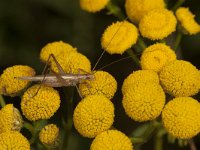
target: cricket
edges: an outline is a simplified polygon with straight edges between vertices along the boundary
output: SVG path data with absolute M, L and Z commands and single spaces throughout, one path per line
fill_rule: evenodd
M 89 80 L 94 80 L 94 71 L 104 54 L 105 52 L 105 50 L 103 50 L 103 51 L 100 55 L 91 72 L 92 73 L 87 72 L 82 69 L 78 68 L 78 72 L 77 74 L 71 73 L 65 73 L 64 69 L 62 67 L 59 63 L 54 55 L 55 54 L 50 54 L 48 58 L 44 68 L 41 75 L 37 75 L 32 77 L 28 76 L 26 76 L 18 77 L 19 80 L 23 80 L 35 82 L 40 82 L 41 85 L 44 85 L 52 87 L 60 87 L 71 86 L 75 86 L 77 90 L 80 97 L 82 98 L 82 96 L 77 85 L 81 83 L 86 84 L 87 87 L 90 88 L 90 85 L 86 82 L 84 81 Z M 53 69 L 48 68 L 49 63 L 51 58 L 52 58 L 55 63 L 57 68 L 59 72 L 57 73 L 52 70 Z M 99 69 L 100 70 L 116 63 L 123 60 L 130 58 L 130 56 L 117 60 L 112 62 Z M 114 34 L 106 47 L 108 47 L 114 38 L 117 34 L 120 29 L 123 25 L 124 24 L 120 25 L 116 32 Z M 37 94 L 40 88 L 41 87 L 39 87 L 36 93 L 33 97 Z M 126 17 L 126 19 L 124 21 L 128 19 Z

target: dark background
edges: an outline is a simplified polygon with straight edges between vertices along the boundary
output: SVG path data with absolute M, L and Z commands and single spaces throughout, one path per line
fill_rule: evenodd
M 41 74 L 42 70 L 44 66 L 39 59 L 39 52 L 43 46 L 50 42 L 62 40 L 63 41 L 69 43 L 73 46 L 78 48 L 78 51 L 87 56 L 91 61 L 93 67 L 102 51 L 100 44 L 100 39 L 103 32 L 107 26 L 118 19 L 110 15 L 108 15 L 106 10 L 94 14 L 88 13 L 80 9 L 78 0 L 0 0 L 0 74 L 7 67 L 19 64 L 28 65 L 36 69 L 37 74 Z M 136 68 L 134 63 L 130 60 L 125 60 L 109 67 L 103 70 L 108 71 L 117 78 L 119 89 L 113 101 L 114 101 L 116 108 L 116 120 L 114 126 L 128 135 L 133 128 L 137 124 L 127 117 L 126 116 L 121 105 L 121 96 L 120 89 L 124 78 Z M 200 34 L 193 36 L 184 36 L 181 45 L 181 51 L 183 59 L 190 61 L 199 69 L 200 67 Z M 196 15 L 196 19 L 200 24 L 200 0 L 187 0 L 183 5 L 190 7 L 190 10 Z M 115 60 L 122 58 L 124 56 L 116 55 L 109 55 L 106 53 L 103 57 L 97 68 L 99 68 Z M 113 2 L 119 5 L 124 11 L 124 0 L 113 0 Z M 173 6 L 174 0 L 168 0 L 169 6 Z M 81 149 L 88 149 L 88 144 L 91 140 L 86 140 L 86 147 Z M 176 149 L 173 145 L 167 145 L 171 150 Z M 199 139 L 197 139 L 195 143 L 199 143 Z M 82 140 L 84 138 L 78 137 Z M 144 149 L 151 149 L 149 147 Z M 188 150 L 188 147 L 184 148 Z

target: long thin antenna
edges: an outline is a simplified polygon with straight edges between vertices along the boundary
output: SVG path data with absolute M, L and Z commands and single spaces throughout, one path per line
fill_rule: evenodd
M 119 31 L 122 26 L 123 26 L 124 22 L 119 26 L 119 27 L 115 33 L 112 37 L 108 44 L 105 48 L 106 50 L 108 47 L 111 43 L 114 38 Z M 94 71 L 100 61 L 103 56 L 105 52 L 105 51 L 104 49 L 97 61 L 92 70 L 93 71 Z M 124 21 L 128 19 L 128 17 L 124 19 Z
M 124 60 L 132 58 L 130 57 L 132 56 L 129 56 L 122 58 L 112 62 L 98 69 L 99 70 L 101 70 L 112 65 L 116 63 Z

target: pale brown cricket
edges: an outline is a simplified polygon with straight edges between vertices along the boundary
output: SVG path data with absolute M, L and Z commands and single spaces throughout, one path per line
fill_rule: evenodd
M 81 97 L 82 97 L 77 85 L 81 83 L 86 83 L 86 86 L 91 87 L 85 81 L 94 79 L 94 74 L 93 72 L 105 52 L 104 50 L 101 54 L 92 70 L 92 73 L 89 73 L 81 69 L 79 69 L 79 72 L 84 72 L 84 74 L 79 74 L 81 73 L 75 74 L 69 73 L 65 73 L 63 69 L 56 59 L 54 55 L 52 54 L 50 54 L 46 64 L 43 71 L 42 75 L 37 75 L 33 77 L 26 76 L 18 77 L 18 79 L 23 80 L 33 81 L 38 82 L 36 81 L 43 83 L 41 84 L 53 87 L 58 87 L 71 86 L 75 86 L 80 96 Z M 51 57 L 52 57 L 59 71 L 59 74 L 51 70 L 50 72 L 52 72 L 49 74 L 44 74 L 45 71 L 50 61 L 49 61 Z M 109 46 L 112 40 L 115 36 L 121 27 L 123 25 L 121 25 L 115 33 L 108 44 L 107 47 Z M 110 65 L 112 64 L 119 61 L 120 60 L 118 60 L 111 63 L 110 64 Z M 101 68 L 101 69 L 106 67 L 109 66 L 109 65 L 107 65 Z M 37 94 L 40 88 L 38 88 L 38 90 L 35 95 Z M 125 58 L 120 59 L 123 60 L 127 58 Z M 131 57 L 126 57 L 129 58 Z

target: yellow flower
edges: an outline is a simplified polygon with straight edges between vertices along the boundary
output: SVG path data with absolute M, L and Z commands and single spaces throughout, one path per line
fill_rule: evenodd
M 91 72 L 91 64 L 87 57 L 83 55 L 80 53 L 63 53 L 63 54 L 57 57 L 56 56 L 57 60 L 65 72 L 66 73 L 79 73 L 79 74 L 87 72 Z M 59 72 L 59 71 L 57 67 L 55 62 L 53 60 L 51 63 L 51 69 L 55 71 L 55 72 Z M 80 70 L 84 70 L 86 72 L 84 72 Z
M 107 130 L 109 131 L 105 131 L 100 134 L 96 136 L 91 145 L 90 150 L 133 150 L 133 148 L 131 140 L 123 133 L 119 131 L 115 130 Z
M 27 139 L 20 133 L 16 131 L 11 131 L 9 132 L 5 132 L 0 134 L 0 150 L 30 150 L 30 145 Z
M 110 0 L 80 0 L 80 5 L 83 10 L 94 13 L 99 11 L 105 8 L 108 3 Z
M 40 131 L 39 136 L 40 141 L 45 145 L 52 147 L 57 147 L 59 143 L 59 129 L 56 125 L 52 124 L 48 124 L 50 125 L 47 125 Z
M 194 34 L 198 34 L 196 33 L 200 32 L 200 25 L 196 22 L 194 18 L 196 16 L 191 13 L 193 12 L 190 12 L 189 8 L 181 7 L 179 7 L 176 11 L 176 15 L 177 19 L 180 23 L 186 32 L 191 35 Z
M 0 111 L 0 135 L 3 132 L 12 131 L 10 130 L 15 131 L 20 131 L 23 125 L 23 121 L 20 113 L 19 110 L 14 107 L 13 104 L 7 104 L 7 105 L 3 107 Z
M 90 138 L 94 138 L 97 135 L 104 131 L 108 130 L 112 125 L 114 121 L 114 106 L 111 101 L 104 96 L 102 95 L 90 95 L 85 98 L 76 106 L 73 117 L 74 125 L 77 130 L 82 136 Z
M 138 32 L 136 27 L 132 24 L 127 21 L 122 21 L 124 22 L 118 22 L 114 23 L 107 28 L 104 32 L 102 36 L 101 42 L 102 48 L 106 51 L 111 54 L 122 54 L 134 44 L 136 43 L 138 36 Z
M 181 60 L 176 60 L 171 63 L 165 66 L 161 71 L 159 76 L 160 78 L 161 84 L 166 92 L 176 97 L 180 97 L 189 96 L 195 95 L 199 91 L 200 87 L 200 80 L 199 82 L 200 77 L 200 73 L 196 67 L 194 66 L 189 62 Z
M 103 71 L 96 71 L 98 72 L 94 72 L 94 79 L 89 81 L 89 80 L 84 83 L 80 84 L 80 91 L 81 93 L 84 97 L 89 95 L 102 94 L 108 98 L 108 99 L 112 99 L 117 89 L 117 83 L 114 77 L 107 72 Z
M 11 96 L 15 96 L 17 95 L 28 85 L 29 81 L 24 81 L 17 79 L 17 77 L 26 76 L 34 76 L 35 74 L 35 70 L 28 66 L 18 65 L 14 65 L 16 66 L 9 67 L 3 71 L 3 73 L 0 77 L 0 94 Z
M 77 49 L 72 47 L 70 44 L 60 41 L 56 41 L 56 42 L 49 43 L 42 48 L 40 54 L 40 59 L 44 62 L 46 62 L 48 59 L 50 54 L 54 54 L 55 58 L 56 57 L 60 56 L 64 54 L 68 54 L 72 52 L 76 52 L 77 50 Z M 52 62 L 52 59 L 51 60 Z
M 157 9 L 149 12 L 145 15 L 144 16 L 140 21 L 139 25 L 139 29 L 143 37 L 145 37 L 152 40 L 159 40 L 165 38 L 169 35 L 176 30 L 176 22 L 177 24 L 176 18 L 173 13 L 173 12 L 166 9 Z
M 168 46 L 164 44 L 160 43 L 156 43 L 158 44 L 154 44 L 146 48 L 143 52 L 141 58 L 141 65 L 142 69 L 147 70 L 152 70 L 158 72 L 163 68 L 163 66 L 171 62 L 172 61 L 176 60 L 176 55 L 174 51 Z
M 127 90 L 123 97 L 122 103 L 125 110 L 126 114 L 134 120 L 140 122 L 152 120 L 158 117 L 160 114 L 164 106 L 165 102 L 165 94 L 162 89 L 160 85 L 156 83 L 147 83 L 141 82 L 140 84 L 136 84 Z
M 135 71 L 128 76 L 124 81 L 122 87 L 122 92 L 124 95 L 126 91 L 133 86 L 142 82 L 147 83 L 155 83 L 159 84 L 159 78 L 157 73 L 153 71 L 149 70 L 137 70 L 139 71 Z
M 130 20 L 136 23 L 140 23 L 139 22 L 144 15 L 150 11 L 154 9 L 160 9 L 165 7 L 165 3 L 164 0 L 126 0 L 125 6 L 126 12 Z
M 40 85 L 35 85 L 31 87 L 24 93 L 21 103 L 21 108 L 23 113 L 28 120 L 33 121 L 39 120 L 42 119 L 48 119 L 53 116 L 60 106 L 60 98 L 59 94 L 56 90 L 51 87 L 43 86 L 42 84 L 41 88 Z M 38 88 L 40 87 L 40 89 Z M 39 92 L 38 90 L 39 89 Z
M 193 137 L 199 133 L 200 131 L 200 105 L 198 101 L 190 97 L 178 97 L 180 98 L 175 98 L 166 104 L 166 105 L 163 110 L 162 115 L 162 119 L 164 126 L 168 132 L 172 135 L 177 138 L 184 139 L 188 139 Z

